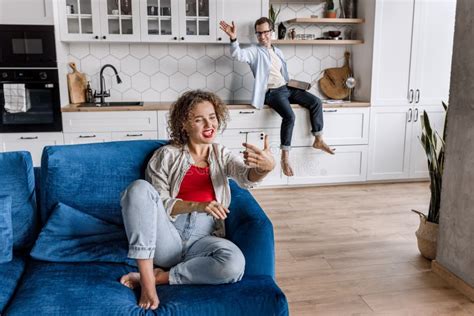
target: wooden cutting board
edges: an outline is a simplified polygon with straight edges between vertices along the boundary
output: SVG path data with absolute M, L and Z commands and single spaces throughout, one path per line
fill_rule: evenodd
M 72 68 L 73 72 L 67 74 L 67 78 L 70 103 L 74 104 L 79 103 L 86 103 L 86 94 L 87 82 L 86 75 L 78 71 L 75 63 L 70 61 L 69 66 Z
M 350 89 L 347 88 L 345 84 L 346 79 L 353 73 L 349 65 L 349 61 L 350 53 L 345 51 L 344 58 L 345 56 L 345 61 L 343 66 L 338 68 L 329 68 L 325 70 L 323 76 L 319 81 L 320 90 L 328 97 L 332 99 L 343 99 L 349 96 Z

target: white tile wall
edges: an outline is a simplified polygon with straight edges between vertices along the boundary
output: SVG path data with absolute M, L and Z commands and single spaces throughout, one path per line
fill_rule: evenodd
M 76 62 L 79 70 L 87 74 L 93 89 L 99 89 L 99 75 L 100 67 L 108 63 L 114 65 L 120 73 L 122 84 L 117 84 L 110 68 L 105 70 L 106 85 L 111 91 L 111 100 L 173 101 L 184 91 L 200 88 L 215 92 L 225 99 L 250 99 L 254 79 L 248 65 L 231 59 L 228 45 L 213 44 L 135 44 L 113 43 L 109 44 L 85 43 L 70 43 L 68 60 Z M 344 50 L 350 50 L 351 46 L 295 45 L 280 45 L 287 60 L 290 77 L 308 82 L 318 78 L 322 69 L 343 65 Z M 281 7 L 279 20 L 283 21 L 297 17 L 322 16 L 324 4 L 283 4 L 274 7 Z M 338 29 L 344 32 L 344 27 L 338 26 L 325 27 L 314 25 L 286 25 L 287 29 L 294 26 L 297 33 L 315 34 L 317 36 L 328 30 Z M 320 97 L 319 92 L 316 87 L 310 91 Z M 337 7 L 338 1 L 333 1 Z

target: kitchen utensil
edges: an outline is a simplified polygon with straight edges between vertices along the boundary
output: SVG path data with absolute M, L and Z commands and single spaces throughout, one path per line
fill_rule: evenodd
M 67 79 L 70 103 L 74 104 L 78 103 L 82 103 L 86 102 L 86 96 L 87 82 L 86 75 L 78 71 L 75 63 L 70 61 L 69 65 L 74 72 L 67 74 Z
M 333 38 L 338 38 L 341 33 L 341 31 L 333 30 L 332 31 L 328 31 L 328 35 Z
M 344 66 L 336 68 L 329 68 L 325 70 L 323 76 L 319 81 L 320 88 L 323 93 L 329 98 L 341 100 L 348 97 L 350 89 L 348 89 L 345 83 L 347 78 L 351 76 L 352 72 L 351 68 L 349 66 L 349 60 L 350 54 L 349 52 L 345 52 L 344 56 L 345 58 Z
M 351 102 L 351 100 L 352 92 L 355 87 L 357 82 L 355 78 L 351 76 L 352 77 L 348 77 L 345 82 L 346 87 L 349 89 L 349 102 Z

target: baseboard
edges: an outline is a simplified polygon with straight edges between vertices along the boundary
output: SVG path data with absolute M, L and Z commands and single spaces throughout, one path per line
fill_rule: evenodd
M 431 264 L 431 268 L 433 272 L 439 276 L 449 284 L 468 297 L 472 301 L 474 302 L 474 287 L 471 286 L 440 264 L 434 259 Z

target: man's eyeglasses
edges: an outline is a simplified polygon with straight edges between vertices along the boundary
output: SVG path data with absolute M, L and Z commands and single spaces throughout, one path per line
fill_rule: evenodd
M 265 35 L 271 32 L 271 30 L 266 30 L 264 31 L 259 32 L 257 31 L 254 33 L 258 36 L 260 36 Z

